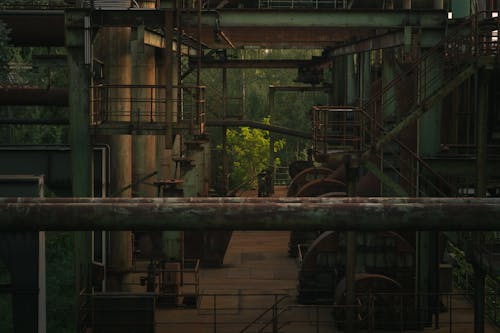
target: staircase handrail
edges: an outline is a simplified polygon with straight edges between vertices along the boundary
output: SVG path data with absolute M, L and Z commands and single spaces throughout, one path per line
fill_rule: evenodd
M 258 316 L 258 317 L 248 324 L 241 330 L 240 329 L 240 333 L 244 333 L 245 332 L 252 326 L 256 323 L 269 312 L 276 308 L 278 304 L 279 304 L 286 299 L 290 297 L 289 295 L 282 295 L 282 297 L 277 300 L 268 308 Z

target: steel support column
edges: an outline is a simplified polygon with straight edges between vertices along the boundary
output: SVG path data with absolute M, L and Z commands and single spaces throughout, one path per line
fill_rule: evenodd
M 333 104 L 338 105 L 346 105 L 345 95 L 346 97 L 346 92 L 345 79 L 347 70 L 346 69 L 347 64 L 346 63 L 346 56 L 335 57 L 334 62 L 333 85 L 334 89 L 333 96 Z
M 438 248 L 439 232 L 417 232 L 417 277 L 416 281 L 417 285 L 418 314 L 420 323 L 425 326 L 430 326 L 432 323 L 432 315 L 438 311 L 437 306 L 437 299 L 433 296 L 429 296 L 436 292 L 438 287 L 437 282 L 437 277 L 439 274 L 439 265 L 440 261 Z M 438 153 L 440 149 L 441 137 L 441 118 L 442 102 L 438 102 L 420 118 L 418 127 L 419 153 L 422 156 L 432 156 Z M 419 74 L 424 77 L 419 81 L 426 86 L 420 89 L 423 93 L 422 100 L 434 94 L 437 90 L 441 88 L 442 80 L 443 62 L 439 59 L 428 60 L 433 66 L 423 65 Z M 426 192 L 426 189 L 418 189 L 418 191 Z
M 66 47 L 68 55 L 70 122 L 70 134 L 69 141 L 71 149 L 72 194 L 76 197 L 91 197 L 93 193 L 93 164 L 92 143 L 90 133 L 90 100 L 91 72 L 90 68 L 91 58 L 90 32 L 87 12 L 83 10 L 72 10 L 65 13 L 65 31 Z M 91 236 L 89 232 L 79 232 L 74 235 L 75 257 L 75 303 L 76 305 L 81 291 L 89 287 L 89 273 L 91 249 Z M 77 318 L 79 313 L 75 311 Z
M 477 105 L 477 140 L 476 173 L 477 185 L 476 189 L 477 193 L 476 196 L 481 197 L 486 197 L 488 177 L 487 169 L 488 151 L 487 143 L 488 139 L 488 120 L 489 102 L 488 104 L 489 96 L 489 71 L 486 69 L 477 73 L 480 77 L 479 81 Z
M 348 231 L 346 239 L 347 240 L 346 257 L 346 303 L 348 307 L 346 310 L 346 333 L 356 333 L 356 311 L 355 307 L 356 303 L 356 287 L 355 283 L 357 250 L 357 231 Z M 345 164 L 347 187 L 347 195 L 350 197 L 355 197 L 356 187 L 358 180 L 358 172 L 359 170 L 356 165 L 353 165 L 352 161 Z
M 488 149 L 487 145 L 488 137 L 489 89 L 489 78 L 490 74 L 489 70 L 485 69 L 477 73 L 479 79 L 477 92 L 478 96 L 476 109 L 477 119 L 477 133 L 476 180 L 476 197 L 486 197 L 487 193 L 487 182 L 488 175 L 487 171 Z M 479 266 L 479 263 L 475 263 L 474 268 L 474 333 L 485 333 L 484 319 L 485 315 L 485 281 L 486 275 L 484 269 Z M 478 241 L 479 237 L 475 239 Z M 476 234 L 475 236 L 480 236 Z
M 474 333 L 485 333 L 485 325 L 484 321 L 485 317 L 485 283 L 486 273 L 482 268 L 475 266 L 474 269 Z

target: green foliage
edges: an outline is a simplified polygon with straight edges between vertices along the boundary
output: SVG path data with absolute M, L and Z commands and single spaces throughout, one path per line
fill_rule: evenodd
M 8 46 L 9 39 L 8 35 L 10 31 L 7 27 L 5 23 L 2 21 L 0 21 L 0 79 L 7 74 L 8 70 L 8 62 L 10 61 L 11 55 L 11 51 L 9 47 Z
M 270 141 L 269 132 L 263 130 L 244 127 L 237 129 L 227 129 L 227 142 L 229 150 L 229 157 L 231 164 L 231 170 L 229 176 L 230 188 L 248 188 L 256 186 L 257 180 L 257 174 L 269 166 L 269 149 Z M 285 147 L 285 139 L 274 141 L 274 152 L 277 153 Z M 280 159 L 276 158 L 274 162 L 274 166 L 280 166 Z M 264 123 L 269 123 L 270 117 L 262 119 Z
M 271 116 L 273 125 L 291 128 L 311 133 L 310 111 L 313 105 L 327 105 L 327 96 L 322 92 L 282 92 L 276 93 L 273 114 L 271 114 L 268 105 L 269 85 L 304 86 L 304 84 L 293 82 L 297 77 L 297 69 L 269 69 L 249 68 L 247 69 L 228 69 L 227 74 L 228 90 L 227 88 L 228 105 L 226 117 L 237 117 L 250 120 L 259 121 L 266 117 Z M 219 119 L 224 118 L 222 92 L 222 71 L 218 69 L 203 69 L 202 74 L 202 83 L 206 86 L 207 114 L 207 119 Z M 316 50 L 237 50 L 234 57 L 241 59 L 309 59 L 313 56 L 319 55 L 320 51 Z M 287 166 L 292 162 L 298 159 L 307 159 L 306 153 L 311 144 L 310 140 L 290 137 L 286 137 L 286 143 L 279 151 L 277 155 L 282 166 Z M 250 174 L 245 174 L 242 170 L 253 171 L 252 178 L 263 166 L 267 166 L 267 162 L 244 168 L 243 164 L 250 163 L 251 159 L 238 160 L 239 156 L 233 153 L 237 166 L 232 163 L 231 168 L 237 167 L 237 170 L 230 170 L 230 183 L 235 185 L 236 181 L 250 177 Z M 220 129 L 209 128 L 211 140 L 220 147 L 221 133 Z M 241 137 L 243 133 L 236 130 L 230 134 L 238 138 L 239 142 L 245 141 Z M 264 156 L 268 155 L 268 148 L 264 148 Z M 246 134 L 253 133 L 250 129 Z M 193 80 L 193 74 L 190 79 Z

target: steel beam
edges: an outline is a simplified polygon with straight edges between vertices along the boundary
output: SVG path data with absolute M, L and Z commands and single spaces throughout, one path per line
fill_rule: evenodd
M 302 230 L 349 230 L 372 231 L 393 230 L 397 231 L 412 230 L 500 230 L 500 198 L 423 198 L 419 199 L 405 198 L 139 198 L 135 199 L 127 198 L 106 199 L 98 198 L 1 198 L 0 203 L 0 231 L 75 230 Z
M 309 60 L 283 59 L 278 60 L 272 59 L 274 60 L 226 60 L 210 59 L 202 58 L 202 68 L 296 68 L 300 67 L 309 66 L 322 65 L 325 61 Z M 195 58 L 191 58 L 190 62 L 193 67 L 197 59 Z
M 14 105 L 33 106 L 37 105 L 60 106 L 66 107 L 69 106 L 68 99 L 68 89 L 64 88 L 52 88 L 48 89 L 35 87 L 5 87 L 0 89 L 0 105 Z
M 65 46 L 64 14 L 64 10 L 0 10 L 0 20 L 6 23 L 7 27 L 10 31 L 9 38 L 13 46 Z
M 313 137 L 311 133 L 304 132 L 288 128 L 274 125 L 270 125 L 259 122 L 248 120 L 239 120 L 223 119 L 218 120 L 207 120 L 204 124 L 208 127 L 247 127 L 256 128 L 269 131 L 275 133 L 296 137 L 304 138 L 309 140 Z
M 425 28 L 442 28 L 447 21 L 447 12 L 440 10 L 421 10 L 417 11 L 397 10 L 348 10 L 322 9 L 321 11 L 313 10 L 303 10 L 299 11 L 278 9 L 274 10 L 242 9 L 224 9 L 219 11 L 203 12 L 202 24 L 215 27 L 218 19 L 220 29 L 235 27 L 285 27 L 289 28 L 296 27 L 305 28 L 318 27 L 392 29 L 401 28 L 407 25 Z M 183 27 L 196 26 L 196 16 L 184 15 Z

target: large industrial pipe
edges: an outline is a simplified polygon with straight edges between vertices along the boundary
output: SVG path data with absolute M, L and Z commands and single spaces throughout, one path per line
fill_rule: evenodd
M 416 199 L 394 198 L 190 198 L 80 199 L 65 198 L 53 199 L 25 198 L 0 198 L 0 231 L 73 230 L 340 230 L 351 230 L 370 231 L 393 230 L 397 231 L 410 230 L 500 230 L 500 198 L 485 199 L 481 198 L 428 198 Z

